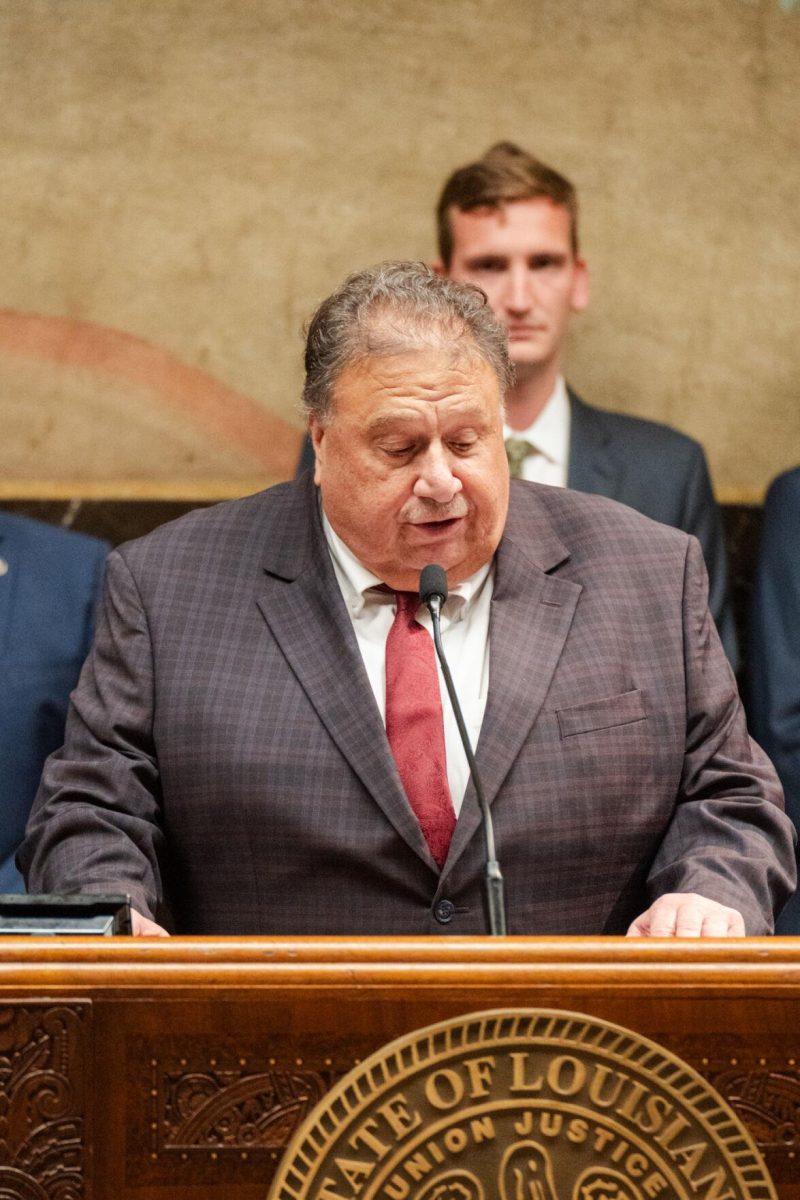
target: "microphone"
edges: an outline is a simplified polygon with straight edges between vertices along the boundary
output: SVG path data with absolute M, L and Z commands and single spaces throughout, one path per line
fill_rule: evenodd
M 443 651 L 440 623 L 441 608 L 448 595 L 446 573 L 440 565 L 430 564 L 423 569 L 420 576 L 419 592 L 422 603 L 428 608 L 432 619 L 434 643 L 474 785 L 482 816 L 485 850 L 485 887 L 489 928 L 491 936 L 502 936 L 507 934 L 504 897 L 504 881 L 496 855 L 493 825 L 490 809 L 486 799 L 450 671 Z

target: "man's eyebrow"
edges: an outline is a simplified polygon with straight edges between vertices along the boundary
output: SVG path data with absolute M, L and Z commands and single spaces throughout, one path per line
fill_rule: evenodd
M 464 260 L 467 266 L 476 266 L 484 263 L 505 261 L 508 259 L 508 255 L 502 252 L 496 251 L 485 251 L 466 256 Z
M 377 437 L 387 433 L 401 433 L 416 432 L 420 426 L 416 414 L 388 413 L 377 415 L 368 421 L 366 429 L 367 435 Z M 463 406 L 456 409 L 449 415 L 449 422 L 457 426 L 470 424 L 481 425 L 486 424 L 486 414 L 481 403 L 467 401 Z
M 371 435 L 379 435 L 386 432 L 400 431 L 417 423 L 416 415 L 397 413 L 388 413 L 375 416 L 367 422 L 367 433 Z

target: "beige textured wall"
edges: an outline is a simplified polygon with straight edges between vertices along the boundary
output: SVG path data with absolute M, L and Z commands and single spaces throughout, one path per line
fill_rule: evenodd
M 593 402 L 666 420 L 705 441 L 719 494 L 758 496 L 774 473 L 800 459 L 800 225 L 800 9 L 767 0 L 181 0 L 0 0 L 0 483 L 8 493 L 219 494 L 241 491 L 288 473 L 297 444 L 301 323 L 315 303 L 350 270 L 387 257 L 430 257 L 433 251 L 431 210 L 444 175 L 500 137 L 515 138 L 572 176 L 582 192 L 584 245 L 593 271 L 593 306 L 575 329 L 569 378 Z

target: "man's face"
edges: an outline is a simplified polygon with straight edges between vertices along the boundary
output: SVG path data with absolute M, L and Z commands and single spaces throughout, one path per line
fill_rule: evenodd
M 543 197 L 507 203 L 498 209 L 482 208 L 466 212 L 451 208 L 450 218 L 453 235 L 453 253 L 449 267 L 438 268 L 453 280 L 477 284 L 486 294 L 495 315 L 508 331 L 510 358 L 522 376 L 526 367 L 537 368 L 560 363 L 571 313 L 583 310 L 588 302 L 588 277 L 585 263 L 573 254 L 570 238 L 570 216 L 567 209 Z
M 412 350 L 389 356 L 367 358 L 346 368 L 335 384 L 332 415 L 324 428 L 312 417 L 311 430 L 316 456 L 315 480 L 320 485 L 324 510 L 332 526 L 362 564 L 396 590 L 417 590 L 421 568 L 435 562 L 446 570 L 451 585 L 464 580 L 492 558 L 504 528 L 508 503 L 508 472 L 503 444 L 500 387 L 495 373 L 474 350 L 450 347 Z

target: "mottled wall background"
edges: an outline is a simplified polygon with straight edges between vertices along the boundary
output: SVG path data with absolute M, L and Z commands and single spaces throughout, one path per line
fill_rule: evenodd
M 576 327 L 569 371 L 571 382 L 595 403 L 668 421 L 705 441 L 721 498 L 757 499 L 774 473 L 800 459 L 800 103 L 800 8 L 776 0 L 154 0 L 0 0 L 0 485 L 4 495 L 222 495 L 243 492 L 289 474 L 299 438 L 300 325 L 314 305 L 346 272 L 383 258 L 433 256 L 432 208 L 444 175 L 500 137 L 514 138 L 569 174 L 581 189 L 585 249 L 593 271 L 593 305 Z

